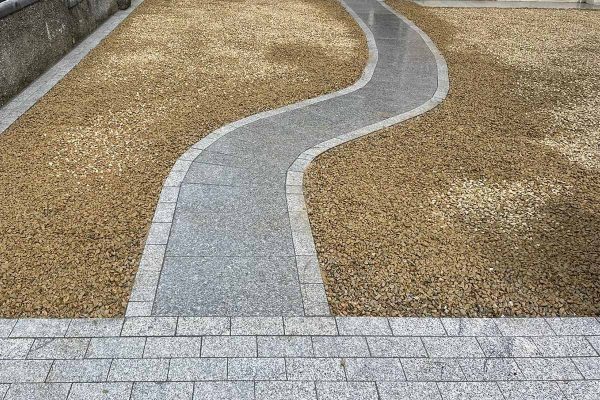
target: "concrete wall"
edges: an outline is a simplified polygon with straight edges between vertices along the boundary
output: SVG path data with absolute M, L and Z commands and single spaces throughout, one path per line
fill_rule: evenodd
M 0 106 L 1 106 L 72 49 L 75 44 L 84 38 L 106 19 L 118 10 L 117 0 L 67 0 L 41 0 L 8 15 L 0 18 Z

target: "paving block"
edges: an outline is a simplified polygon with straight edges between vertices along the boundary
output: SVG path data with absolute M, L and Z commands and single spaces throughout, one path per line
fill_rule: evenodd
M 156 207 L 152 222 L 155 223 L 172 223 L 173 217 L 175 210 L 176 203 L 161 203 L 159 202 Z
M 171 228 L 171 223 L 155 223 L 153 222 L 150 227 L 150 229 L 146 240 L 146 244 L 151 245 L 166 245 L 168 241 Z
M 210 336 L 208 337 L 204 337 L 202 347 L 202 357 L 257 357 L 257 346 L 256 337 L 252 336 Z
M 439 318 L 396 317 L 387 319 L 391 327 L 394 336 L 446 336 L 446 332 Z
M 494 321 L 499 329 L 503 336 L 553 336 L 556 335 L 544 318 L 496 318 Z
M 309 336 L 266 336 L 262 337 L 257 337 L 258 353 L 258 357 L 312 357 L 314 354 L 311 339 Z
M 35 339 L 20 338 L 10 339 L 6 339 L 0 339 L 0 359 L 25 359 Z
M 133 386 L 131 397 L 131 400 L 192 400 L 194 390 L 194 386 L 193 382 L 136 382 Z
M 327 358 L 290 358 L 286 360 L 287 377 L 290 381 L 299 381 L 303 380 L 310 381 L 344 381 L 345 377 L 343 363 L 341 359 Z
M 155 272 L 159 272 L 161 271 L 165 253 L 166 249 L 166 245 L 155 245 L 147 244 L 144 248 L 144 250 L 141 258 L 138 272 L 140 271 Z
M 300 284 L 301 289 L 304 309 L 305 315 L 310 316 L 316 316 L 331 315 L 326 295 L 325 289 L 323 284 Z
M 505 400 L 497 384 L 492 382 L 439 382 L 438 386 L 444 400 L 469 400 L 473 399 L 482 400 Z
M 553 336 L 551 337 L 534 337 L 532 339 L 536 346 L 544 357 L 576 357 L 597 356 L 597 353 L 584 336 Z
M 102 337 L 100 338 L 92 338 L 85 356 L 87 358 L 142 358 L 146 341 L 146 337 Z
M 337 335 L 337 328 L 335 318 L 331 317 L 285 317 L 284 320 L 285 335 Z
M 458 360 L 460 366 L 468 381 L 496 381 L 523 380 L 524 378 L 515 361 L 509 358 L 469 358 Z
M 111 364 L 111 360 L 107 359 L 88 359 L 84 360 L 56 360 L 53 365 L 47 378 L 47 382 L 102 382 L 106 381 Z
M 314 353 L 316 357 L 369 357 L 370 354 L 365 337 L 355 336 L 340 337 L 336 336 L 317 336 L 312 338 L 313 342 Z
M 531 338 L 527 337 L 480 337 L 478 341 L 486 357 L 538 357 L 542 355 L 541 351 L 537 347 Z
M 393 335 L 387 318 L 379 317 L 337 317 L 336 319 L 340 336 L 341 335 L 349 335 L 375 336 Z
M 374 357 L 398 357 L 402 358 L 411 357 L 426 357 L 427 355 L 420 337 L 398 337 L 374 336 L 366 338 L 370 350 L 370 354 Z
M 525 400 L 565 400 L 564 396 L 556 382 L 524 381 L 513 381 L 511 382 L 499 382 L 497 383 L 506 399 Z
M 116 319 L 99 318 L 89 319 L 73 319 L 67 331 L 66 336 L 69 337 L 110 337 L 119 336 L 121 331 L 124 320 L 120 318 Z
M 0 338 L 4 338 L 9 337 L 9 336 L 17 322 L 17 320 L 13 319 L 4 319 L 0 318 Z
M 583 400 L 596 400 L 600 399 L 600 380 L 596 380 L 594 381 L 572 381 L 558 382 L 558 385 L 561 391 L 565 394 L 568 399 Z
M 182 358 L 180 359 L 172 359 L 170 363 L 169 376 L 169 381 L 184 381 L 227 380 L 227 359 L 223 358 Z
M 475 337 L 426 337 L 422 339 L 429 356 L 434 358 L 453 357 L 482 357 L 484 354 Z
M 201 356 L 201 349 L 202 337 L 148 337 L 144 351 L 144 358 L 168 358 L 189 357 L 193 358 Z
M 224 317 L 179 317 L 178 321 L 177 332 L 177 336 L 193 336 L 216 335 L 230 335 L 230 318 Z
M 579 357 L 572 359 L 578 369 L 585 378 L 589 380 L 600 380 L 600 357 Z M 564 359 L 565 365 L 568 359 Z
M 545 318 L 546 321 L 557 335 L 600 335 L 600 321 L 592 317 L 566 317 L 560 318 Z
M 313 256 L 296 256 L 296 263 L 299 275 L 300 283 L 313 283 L 322 284 L 323 282 L 319 266 L 317 257 Z
M 166 381 L 169 368 L 169 360 L 161 359 L 114 359 L 112 363 L 108 377 L 108 381 L 120 381 L 124 382 L 141 381 Z
M 70 384 L 35 383 L 29 383 L 27 384 L 15 384 L 11 385 L 5 397 L 5 400 L 62 400 L 66 399 L 68 394 L 69 394 Z
M 254 400 L 254 382 L 243 381 L 241 382 L 196 382 L 194 389 L 194 400 L 223 400 L 227 399 L 246 400 Z
M 90 339 L 84 338 L 44 338 L 40 339 L 35 339 L 35 340 L 27 356 L 28 359 L 68 359 L 83 358 L 89 343 Z
M 132 383 L 128 382 L 115 382 L 111 383 L 76 383 L 72 384 L 68 399 L 69 400 L 129 400 L 131 395 L 132 387 Z
M 9 384 L 0 384 L 0 399 L 3 399 L 10 386 Z
M 159 203 L 176 203 L 177 201 L 178 196 L 179 192 L 179 187 L 175 186 L 164 186 L 162 189 L 159 199 Z
M 129 301 L 127 305 L 125 316 L 128 317 L 132 317 L 151 316 L 152 313 L 153 301 Z
M 582 376 L 573 362 L 567 358 L 515 358 L 517 363 L 526 380 L 561 380 L 582 379 Z
M 319 400 L 378 400 L 377 389 L 375 383 L 371 382 L 316 382 L 316 389 Z
M 256 400 L 317 400 L 315 385 L 313 382 L 304 382 L 266 381 L 264 382 L 256 382 L 255 387 Z
M 177 324 L 177 318 L 173 317 L 131 317 L 125 319 L 121 335 L 124 336 L 174 336 Z
M 49 371 L 52 364 L 52 360 L 2 360 L 0 363 L 0 383 L 28 383 L 43 382 L 45 379 Z
M 442 318 L 441 321 L 446 330 L 447 334 L 450 336 L 501 336 L 501 332 L 494 322 L 494 319 L 488 318 Z
M 283 358 L 230 358 L 228 361 L 228 379 L 240 381 L 249 380 L 257 381 L 264 380 L 286 380 L 286 366 Z
M 585 338 L 588 340 L 588 341 L 593 347 L 600 356 L 600 336 L 589 336 Z
M 377 386 L 380 397 L 380 400 L 442 400 L 442 398 L 435 382 L 377 382 Z
M 349 358 L 345 360 L 346 374 L 349 381 L 404 381 L 406 380 L 401 363 L 397 358 Z
M 32 337 L 36 338 L 57 337 L 64 337 L 68 329 L 71 320 L 67 319 L 19 319 L 13 329 L 10 336 L 13 337 Z
M 283 335 L 283 317 L 233 317 L 231 320 L 231 335 Z
M 447 358 L 407 358 L 401 360 L 404 372 L 408 381 L 465 381 L 465 376 L 461 369 L 457 359 Z

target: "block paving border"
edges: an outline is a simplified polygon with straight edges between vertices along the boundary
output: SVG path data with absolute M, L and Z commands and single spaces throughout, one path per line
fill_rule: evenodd
M 490 399 L 600 399 L 600 319 L 592 317 L 576 318 L 403 318 L 365 317 L 151 317 L 153 279 L 160 271 L 180 184 L 190 164 L 203 150 L 228 132 L 255 120 L 351 92 L 368 82 L 378 57 L 370 31 L 357 19 L 367 36 L 370 52 L 370 63 L 358 83 L 342 91 L 253 116 L 221 128 L 194 145 L 178 160 L 165 183 L 149 234 L 126 318 L 108 319 L 0 319 L 0 399 L 139 399 L 162 398 L 200 399 L 406 399 L 452 399 L 467 398 Z M 307 267 L 298 272 L 314 277 L 318 266 L 301 188 L 302 173 L 312 159 L 327 149 L 427 111 L 443 100 L 448 88 L 446 63 L 429 39 L 411 23 L 398 16 L 423 36 L 436 58 L 439 78 L 437 94 L 425 104 L 409 112 L 325 142 L 303 153 L 289 169 L 287 182 L 288 210 L 302 214 L 291 223 L 297 233 L 294 240 L 299 265 Z M 13 122 L 74 66 L 139 4 L 138 0 L 130 10 L 116 14 L 61 61 L 0 111 L 0 132 Z M 306 284 L 323 284 L 307 278 Z

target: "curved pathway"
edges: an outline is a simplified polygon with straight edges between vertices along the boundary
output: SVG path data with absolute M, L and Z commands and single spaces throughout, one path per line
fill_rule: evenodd
M 255 116 L 223 128 L 196 144 L 199 154 L 183 155 L 165 184 L 165 190 L 178 191 L 177 201 L 159 204 L 147 244 L 165 246 L 166 250 L 161 271 L 139 276 L 132 300 L 146 304 L 134 304 L 132 308 L 151 310 L 151 315 L 250 316 L 327 315 L 329 311 L 302 195 L 302 175 L 312 156 L 327 148 L 363 134 L 377 130 L 407 117 L 406 112 L 422 113 L 429 103 L 441 100 L 447 90 L 445 65 L 430 42 L 413 26 L 376 0 L 352 0 L 347 2 L 347 8 L 361 25 L 369 40 L 370 56 L 369 63 L 360 81 L 345 90 Z M 157 284 L 155 295 L 150 287 Z

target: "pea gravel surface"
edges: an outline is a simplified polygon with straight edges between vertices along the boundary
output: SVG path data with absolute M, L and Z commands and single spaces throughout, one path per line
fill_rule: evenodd
M 417 24 L 433 39 L 449 64 L 450 94 L 439 107 L 417 118 L 331 150 L 318 158 L 310 167 L 304 182 L 310 218 L 331 310 L 338 315 L 433 316 L 559 316 L 600 315 L 600 68 L 600 14 L 575 10 L 440 9 L 423 8 L 407 2 L 392 0 L 388 3 Z
M 146 0 L 104 41 L 42 99 L 0 137 L 0 316 L 105 317 L 123 315 L 144 242 L 163 181 L 174 162 L 186 149 L 215 128 L 249 115 L 349 86 L 360 77 L 368 55 L 362 31 L 336 0 L 180 1 Z

